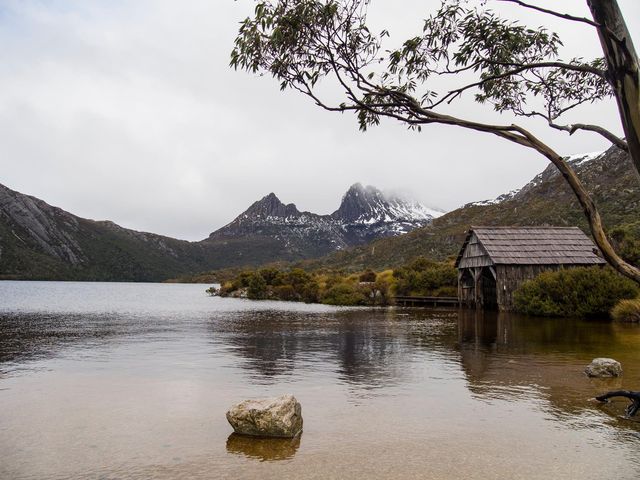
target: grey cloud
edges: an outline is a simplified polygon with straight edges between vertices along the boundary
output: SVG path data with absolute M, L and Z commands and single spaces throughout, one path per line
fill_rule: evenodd
M 532 152 L 485 135 L 439 126 L 415 133 L 391 122 L 361 134 L 353 117 L 321 111 L 304 98 L 291 92 L 280 92 L 273 80 L 228 69 L 228 58 L 239 20 L 252 11 L 250 0 L 213 2 L 207 0 L 112 2 L 85 0 L 40 2 L 14 0 L 0 6 L 0 42 L 6 46 L 0 68 L 0 182 L 87 218 L 110 219 L 126 227 L 190 239 L 200 239 L 231 220 L 252 202 L 273 190 L 285 202 L 295 202 L 300 209 L 321 213 L 333 212 L 349 185 L 358 181 L 384 189 L 410 192 L 425 204 L 450 209 L 470 201 L 489 198 L 522 185 L 547 165 Z M 396 41 L 418 30 L 424 1 L 385 1 L 374 2 L 371 8 L 372 22 L 381 28 L 389 26 Z M 597 38 L 584 36 L 584 27 L 527 13 L 525 18 L 533 24 L 545 22 L 565 34 L 566 43 L 582 56 L 599 55 Z M 599 138 L 581 134 L 571 138 L 541 130 L 559 150 L 568 154 L 607 148 Z M 614 104 L 587 108 L 585 115 L 601 117 L 612 129 L 618 129 Z M 620 0 L 633 32 L 640 29 L 640 5 L 634 0 Z M 496 116 L 468 102 L 457 107 L 480 120 Z M 565 2 L 574 14 L 586 14 L 585 1 Z M 340 94 L 328 86 L 328 94 Z

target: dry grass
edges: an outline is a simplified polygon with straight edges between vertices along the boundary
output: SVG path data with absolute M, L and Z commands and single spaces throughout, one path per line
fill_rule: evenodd
M 615 305 L 611 311 L 611 315 L 614 320 L 622 322 L 640 322 L 640 298 L 627 300 L 622 300 Z

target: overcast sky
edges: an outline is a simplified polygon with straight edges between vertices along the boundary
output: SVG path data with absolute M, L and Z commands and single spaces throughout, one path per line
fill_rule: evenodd
M 491 136 L 443 126 L 428 127 L 416 134 L 389 120 L 365 133 L 359 133 L 354 116 L 323 112 L 297 93 L 280 91 L 274 80 L 228 69 L 228 62 L 239 21 L 252 11 L 252 0 L 0 0 L 0 183 L 86 218 L 113 220 L 122 226 L 197 241 L 225 224 L 258 199 L 272 191 L 285 203 L 294 202 L 299 209 L 328 214 L 337 208 L 342 195 L 352 183 L 358 182 L 405 193 L 430 206 L 451 210 L 467 202 L 491 198 L 522 185 L 546 167 L 546 161 L 533 152 Z M 390 29 L 392 46 L 420 31 L 422 21 L 436 0 L 373 0 L 369 16 L 375 29 Z M 531 27 L 543 24 L 561 33 L 570 55 L 601 56 L 596 34 L 588 27 L 496 3 L 495 8 L 523 18 Z M 569 137 L 537 129 L 562 154 L 604 150 L 608 145 L 597 136 L 582 133 Z M 583 110 L 576 119 L 596 121 L 620 132 L 613 101 Z M 640 42 L 640 1 L 619 0 L 637 46 Z M 588 15 L 585 0 L 548 1 L 530 0 L 540 5 L 554 6 L 579 15 Z M 482 120 L 510 122 L 465 102 L 456 107 L 459 114 Z

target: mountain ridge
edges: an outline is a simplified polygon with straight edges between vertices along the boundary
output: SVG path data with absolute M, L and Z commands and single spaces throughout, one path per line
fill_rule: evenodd
M 345 194 L 337 210 L 329 215 L 300 212 L 294 204 L 285 204 L 272 192 L 256 202 L 231 222 L 200 242 L 189 242 L 123 228 L 111 222 L 82 219 L 38 199 L 0 186 L 0 278 L 157 281 L 209 270 L 257 266 L 278 261 L 309 268 L 356 270 L 371 268 L 379 270 L 400 265 L 420 255 L 439 261 L 456 254 L 470 225 L 577 225 L 588 233 L 588 225 L 577 200 L 555 167 L 551 165 L 521 188 L 499 196 L 495 199 L 469 203 L 460 208 L 429 220 L 427 224 L 403 234 L 404 222 L 415 210 L 408 202 L 404 213 L 387 197 L 384 209 L 380 209 L 378 190 L 355 184 Z M 636 223 L 640 217 L 640 187 L 628 154 L 613 147 L 601 154 L 580 154 L 568 159 L 593 197 L 607 226 Z M 388 222 L 386 216 L 390 211 L 394 222 Z
M 36 279 L 157 281 L 209 269 L 243 266 L 253 266 L 275 261 L 296 261 L 316 257 L 387 235 L 395 235 L 424 224 L 429 219 L 403 224 L 401 228 L 393 221 L 386 218 L 371 224 L 352 227 L 328 215 L 319 215 L 308 212 L 300 212 L 294 204 L 283 204 L 273 192 L 253 203 L 250 207 L 228 224 L 212 233 L 204 240 L 192 242 L 125 228 L 109 220 L 98 221 L 81 218 L 36 198 L 0 185 L 0 278 Z
M 357 270 L 369 268 L 380 270 L 403 264 L 418 256 L 424 256 L 436 260 L 444 260 L 457 253 L 470 226 L 578 226 L 590 236 L 589 227 L 583 212 L 574 195 L 555 166 L 549 164 L 544 170 L 521 188 L 499 196 L 495 199 L 469 203 L 436 219 L 429 225 L 400 237 L 376 240 L 365 246 L 360 246 L 307 262 L 303 266 L 307 268 L 327 268 Z M 631 160 L 628 154 L 614 146 L 604 152 L 574 155 L 566 157 L 593 197 L 607 228 L 611 229 L 619 225 L 636 223 L 640 217 L 640 185 Z

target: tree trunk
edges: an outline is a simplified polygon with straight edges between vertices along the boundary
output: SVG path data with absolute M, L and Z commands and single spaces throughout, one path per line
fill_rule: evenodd
M 558 169 L 560 173 L 568 184 L 579 202 L 588 221 L 595 242 L 607 262 L 618 272 L 640 284 L 640 269 L 622 259 L 614 249 L 606 235 L 600 215 L 595 204 L 590 195 L 574 171 L 564 158 L 563 158 L 552 149 L 525 130 L 521 130 L 527 137 L 529 142 L 529 146 L 548 158 Z
M 587 0 L 590 9 L 595 22 L 599 24 L 598 32 L 608 67 L 609 80 L 613 86 L 630 154 L 637 172 L 640 173 L 640 81 L 638 56 L 635 50 L 632 39 L 621 11 L 616 0 Z

